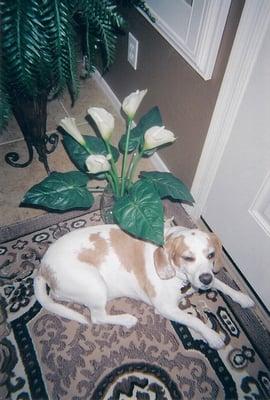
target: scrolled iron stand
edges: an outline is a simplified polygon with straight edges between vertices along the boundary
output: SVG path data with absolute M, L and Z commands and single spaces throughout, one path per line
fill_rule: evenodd
M 50 174 L 50 169 L 48 163 L 47 155 L 53 152 L 57 146 L 59 139 L 56 132 L 49 134 L 46 133 L 47 110 L 48 92 L 44 91 L 38 97 L 25 97 L 22 99 L 15 94 L 14 92 L 12 97 L 14 101 L 12 109 L 13 113 L 23 135 L 28 151 L 28 160 L 24 162 L 18 162 L 20 158 L 19 154 L 15 152 L 10 152 L 5 155 L 5 161 L 14 168 L 23 168 L 29 166 L 33 160 L 34 153 L 34 149 L 36 150 L 40 161 L 44 166 L 48 175 Z
M 57 133 L 51 133 L 50 135 L 46 134 L 42 137 L 38 139 L 25 135 L 24 137 L 28 151 L 28 160 L 22 163 L 18 162 L 21 158 L 17 152 L 10 152 L 5 155 L 5 161 L 13 167 L 18 168 L 23 168 L 29 166 L 33 160 L 34 152 L 34 147 L 38 153 L 39 161 L 42 162 L 48 175 L 51 173 L 50 169 L 48 164 L 47 155 L 52 153 L 56 148 L 58 144 L 59 140 Z M 47 147 L 48 143 L 50 146 L 49 148 Z

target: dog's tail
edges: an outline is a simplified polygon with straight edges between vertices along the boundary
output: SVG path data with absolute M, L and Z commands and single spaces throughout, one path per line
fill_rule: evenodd
M 34 289 L 35 295 L 39 303 L 47 310 L 60 316 L 68 319 L 77 321 L 83 324 L 88 324 L 89 322 L 86 317 L 85 317 L 80 313 L 52 300 L 52 298 L 47 294 L 46 285 L 46 280 L 39 274 L 34 280 Z

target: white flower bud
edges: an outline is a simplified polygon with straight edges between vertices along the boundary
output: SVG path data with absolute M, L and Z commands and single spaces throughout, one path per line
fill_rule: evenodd
M 92 117 L 96 124 L 102 137 L 105 141 L 109 141 L 112 135 L 114 128 L 114 117 L 108 112 L 103 108 L 94 107 L 90 107 L 88 110 L 89 115 Z
M 95 174 L 103 172 L 109 171 L 111 167 L 109 162 L 106 156 L 102 155 L 89 155 L 86 160 L 86 166 L 88 170 L 91 174 Z
M 155 126 L 153 126 L 146 131 L 144 137 L 144 150 L 148 150 L 153 149 L 167 143 L 173 142 L 176 139 L 174 135 L 171 131 L 165 129 L 165 127 Z
M 82 135 L 77 127 L 75 122 L 75 118 L 67 117 L 65 117 L 65 118 L 61 120 L 59 126 L 61 127 L 71 136 L 78 142 L 83 145 L 84 143 L 85 145 L 85 141 Z
M 147 89 L 141 91 L 137 90 L 137 91 L 132 93 L 129 95 L 123 100 L 122 107 L 123 110 L 130 119 L 133 119 L 134 115 L 135 115 L 138 108 L 140 104 L 147 92 Z

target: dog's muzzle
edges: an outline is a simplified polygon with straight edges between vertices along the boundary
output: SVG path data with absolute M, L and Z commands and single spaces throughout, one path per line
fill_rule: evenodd
M 204 273 L 199 276 L 199 278 L 200 282 L 205 286 L 211 285 L 209 284 L 212 282 L 213 278 L 212 274 L 208 273 Z

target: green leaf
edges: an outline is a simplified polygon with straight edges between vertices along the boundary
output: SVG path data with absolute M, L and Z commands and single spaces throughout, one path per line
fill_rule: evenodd
M 0 105 L 0 135 L 5 127 L 6 127 L 11 114 L 11 109 L 10 100 L 7 89 L 6 84 L 6 76 L 3 76 L 2 63 L 0 63 L 0 100 L 1 98 Z
M 139 145 L 143 143 L 144 134 L 147 130 L 153 126 L 162 126 L 162 118 L 159 109 L 156 105 L 146 113 L 140 120 L 136 126 L 131 130 L 130 135 L 129 146 L 128 151 L 129 153 L 135 150 Z M 126 134 L 121 137 L 119 144 L 119 148 L 122 153 L 124 153 L 126 141 Z
M 127 195 L 118 199 L 117 200 L 113 210 L 113 215 L 116 221 L 123 230 L 138 238 L 151 241 L 159 246 L 164 243 L 163 230 L 163 205 L 155 188 L 152 184 L 145 180 L 146 181 L 137 181 Z
M 158 171 L 148 172 L 143 171 L 140 173 L 140 177 L 143 180 L 153 184 L 158 192 L 161 198 L 169 197 L 175 200 L 184 201 L 193 203 L 194 200 L 189 190 L 185 184 L 180 180 L 170 173 L 164 172 L 156 172 Z
M 54 172 L 38 184 L 33 186 L 25 195 L 22 201 L 22 204 L 32 205 L 56 211 L 66 211 L 79 208 L 85 209 L 89 208 L 93 205 L 94 201 L 93 195 L 89 191 L 87 188 L 87 184 L 89 180 L 87 175 L 78 171 L 72 171 L 70 172 L 62 173 Z
M 86 26 L 86 53 L 90 63 L 95 58 L 97 51 L 102 57 L 103 64 L 106 70 L 111 65 L 115 58 L 117 37 L 120 32 L 120 28 L 124 28 L 124 21 L 122 17 L 119 13 L 115 3 L 117 2 L 109 0 L 90 0 L 86 1 L 79 1 L 83 11 L 83 22 Z
M 81 171 L 86 172 L 87 170 L 86 165 L 85 167 L 85 162 L 89 154 L 82 145 L 81 145 L 74 139 L 69 135 L 65 133 L 63 140 L 64 145 L 67 152 L 71 160 L 77 168 Z M 87 135 L 83 135 L 84 138 L 88 146 L 92 152 L 92 154 L 102 154 L 106 156 L 108 152 L 104 143 L 102 139 L 92 136 Z M 112 146 L 112 152 L 115 163 L 119 157 L 119 153 L 117 149 Z M 97 177 L 95 174 L 95 178 Z

